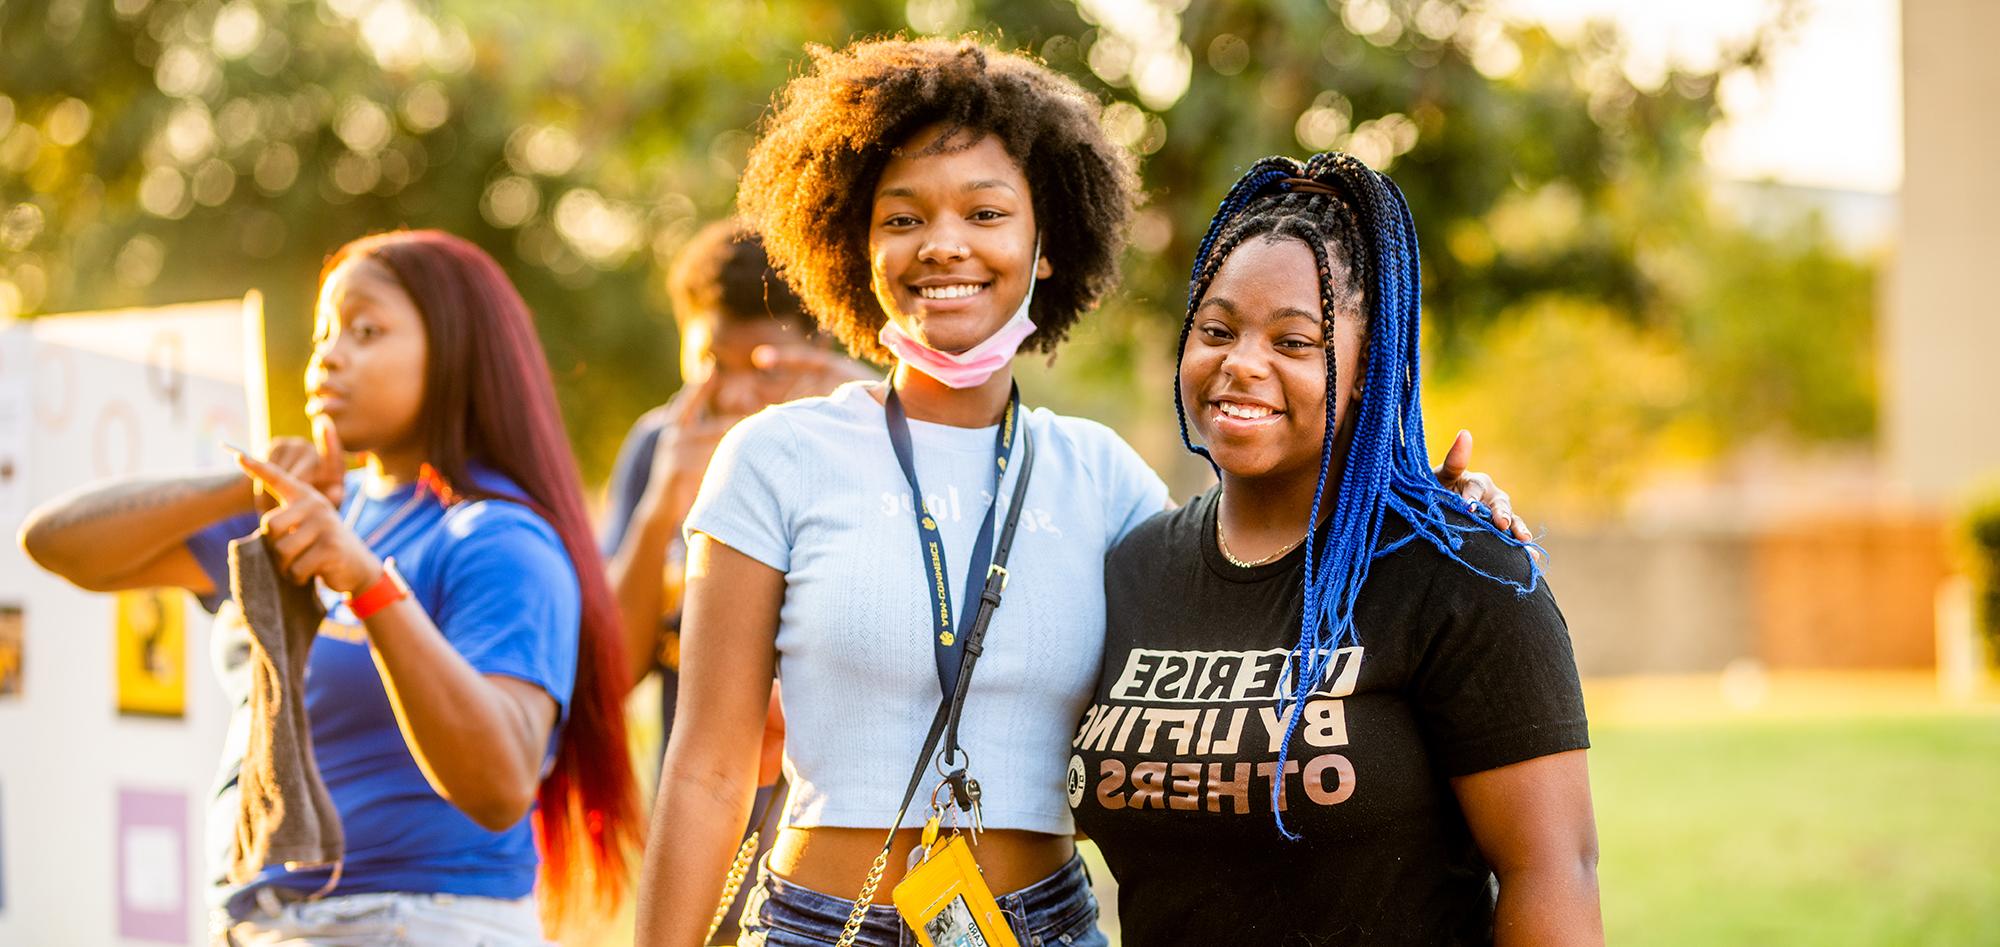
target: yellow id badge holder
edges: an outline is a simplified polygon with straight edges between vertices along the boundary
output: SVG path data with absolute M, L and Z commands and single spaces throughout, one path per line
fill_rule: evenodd
M 921 861 L 908 871 L 893 890 L 892 901 L 923 947 L 1019 947 L 1004 914 L 984 880 L 964 836 L 955 832 L 939 843 L 940 814 L 934 809 L 922 832 Z

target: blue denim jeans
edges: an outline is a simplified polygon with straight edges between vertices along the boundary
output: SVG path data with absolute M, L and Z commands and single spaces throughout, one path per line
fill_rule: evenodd
M 1021 947 L 1108 947 L 1108 938 L 1097 929 L 1098 907 L 1080 856 L 1044 880 L 997 898 Z M 854 903 L 793 884 L 760 867 L 758 882 L 744 906 L 740 947 L 825 947 L 836 943 Z M 879 903 L 869 907 L 855 944 L 859 947 L 914 947 L 918 942 L 891 906 Z
M 217 911 L 215 943 L 244 947 L 292 947 L 296 945 L 342 945 L 346 947 L 425 947 L 429 945 L 462 945 L 466 947 L 542 947 L 548 943 L 543 937 L 534 898 L 512 900 L 445 894 L 367 893 L 285 903 L 266 897 L 246 917 L 234 918 Z

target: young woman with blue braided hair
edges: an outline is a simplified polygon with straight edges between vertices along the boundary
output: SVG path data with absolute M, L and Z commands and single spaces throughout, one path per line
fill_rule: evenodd
M 1107 645 L 1097 690 L 1074 739 L 1068 786 L 1077 825 L 1097 841 L 1119 882 L 1124 944 L 1584 944 L 1601 942 L 1583 702 L 1565 625 L 1526 542 L 1471 515 L 1430 473 L 1419 401 L 1417 244 L 1408 209 L 1394 183 L 1348 155 L 1320 154 L 1303 164 L 1283 157 L 1260 160 L 1223 201 L 1194 262 L 1175 392 L 1186 444 L 1216 466 L 1221 484 L 1189 504 L 1137 526 L 1106 563 Z

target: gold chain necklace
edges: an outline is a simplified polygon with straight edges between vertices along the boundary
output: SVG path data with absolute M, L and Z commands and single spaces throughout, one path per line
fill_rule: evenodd
M 1266 557 L 1256 561 L 1246 561 L 1238 558 L 1228 549 L 1218 512 L 1216 535 L 1219 550 L 1230 564 L 1240 568 L 1253 568 L 1271 563 L 1283 557 L 1297 547 L 1307 537 L 1303 535 Z

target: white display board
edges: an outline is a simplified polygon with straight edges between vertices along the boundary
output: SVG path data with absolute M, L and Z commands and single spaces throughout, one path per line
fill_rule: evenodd
M 0 944 L 205 944 L 203 805 L 215 777 L 229 712 L 209 661 L 208 614 L 182 592 L 109 595 L 83 592 L 33 566 L 13 540 L 32 506 L 96 479 L 134 473 L 166 473 L 220 468 L 229 462 L 220 441 L 260 446 L 264 437 L 261 311 L 254 293 L 247 299 L 140 310 L 55 316 L 0 326 L 0 528 L 8 540 L 0 545 Z

